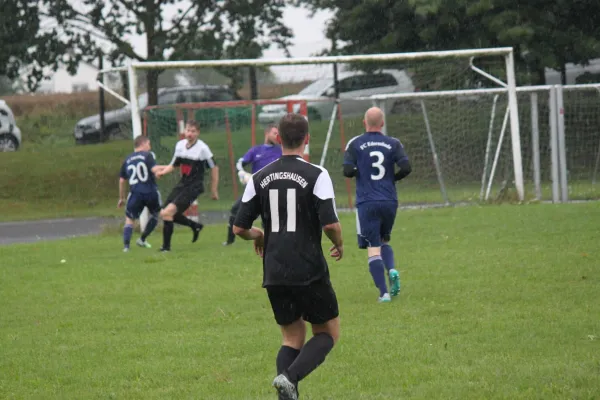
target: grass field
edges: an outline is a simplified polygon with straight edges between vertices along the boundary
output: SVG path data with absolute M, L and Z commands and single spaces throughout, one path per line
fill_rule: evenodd
M 354 247 L 354 216 L 343 215 L 347 253 L 341 263 L 330 263 L 332 279 L 339 297 L 342 322 L 342 338 L 324 365 L 300 385 L 304 399 L 594 399 L 600 392 L 600 301 L 598 203 L 572 205 L 488 206 L 400 212 L 392 240 L 402 277 L 402 295 L 390 304 L 378 304 L 363 252 Z M 0 248 L 0 399 L 275 399 L 270 385 L 279 338 L 264 290 L 260 288 L 261 265 L 246 242 L 227 248 L 219 247 L 223 226 L 209 226 L 195 245 L 189 244 L 189 232 L 178 230 L 171 255 L 136 248 L 129 254 L 122 253 L 118 234 Z M 161 239 L 158 233 L 150 237 L 156 248 Z

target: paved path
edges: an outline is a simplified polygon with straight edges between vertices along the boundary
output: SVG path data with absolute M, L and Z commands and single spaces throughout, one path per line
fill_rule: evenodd
M 92 217 L 88 218 L 72 218 L 45 220 L 30 221 L 8 222 L 0 223 L 0 245 L 5 245 L 17 243 L 29 243 L 44 240 L 54 240 L 80 236 L 91 235 L 100 233 L 108 226 L 117 226 L 122 222 L 122 218 L 109 218 Z M 201 214 L 200 219 L 203 223 L 209 224 L 214 223 L 221 223 L 227 220 L 228 216 L 227 212 L 206 212 Z
M 0 245 L 19 243 L 28 243 L 43 240 L 53 240 L 71 237 L 88 235 L 100 233 L 105 225 L 116 225 L 119 221 L 114 218 L 94 218 L 73 218 L 46 220 L 29 221 L 11 222 L 0 223 Z

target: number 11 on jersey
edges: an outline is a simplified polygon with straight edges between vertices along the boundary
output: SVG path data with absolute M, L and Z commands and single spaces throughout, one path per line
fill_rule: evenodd
M 296 232 L 296 189 L 287 189 L 286 198 L 287 219 L 286 224 L 286 228 L 287 232 Z M 271 232 L 279 232 L 280 228 L 279 203 L 279 189 L 269 189 L 269 199 L 271 219 Z

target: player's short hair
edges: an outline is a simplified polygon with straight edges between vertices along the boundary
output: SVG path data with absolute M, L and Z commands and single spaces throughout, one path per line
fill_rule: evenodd
M 278 128 L 277 124 L 271 123 L 267 125 L 266 126 L 264 132 L 267 133 L 271 131 L 271 130 L 275 128 L 278 129 Z
M 281 138 L 282 144 L 285 148 L 294 149 L 299 147 L 305 139 L 308 132 L 309 125 L 307 119 L 302 115 L 294 113 L 289 113 L 282 117 L 279 123 L 279 134 Z
M 200 130 L 200 126 L 198 122 L 194 120 L 189 120 L 186 122 L 186 126 L 190 126 L 195 128 L 195 129 L 199 131 Z
M 146 136 L 141 135 L 137 137 L 136 137 L 134 141 L 134 148 L 138 148 L 151 140 Z

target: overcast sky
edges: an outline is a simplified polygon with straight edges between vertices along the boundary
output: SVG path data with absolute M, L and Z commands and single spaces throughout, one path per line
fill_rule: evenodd
M 318 12 L 315 16 L 311 18 L 308 11 L 300 8 L 288 6 L 284 12 L 284 22 L 288 27 L 292 29 L 294 35 L 293 42 L 290 52 L 293 57 L 302 57 L 309 56 L 326 48 L 331 47 L 331 42 L 325 38 L 324 32 L 327 20 L 331 18 L 332 14 L 326 11 Z M 140 36 L 135 36 L 130 39 L 135 50 L 145 56 L 146 54 L 146 49 L 144 37 Z M 279 49 L 274 46 L 265 52 L 263 58 L 278 58 L 285 57 L 285 54 Z

